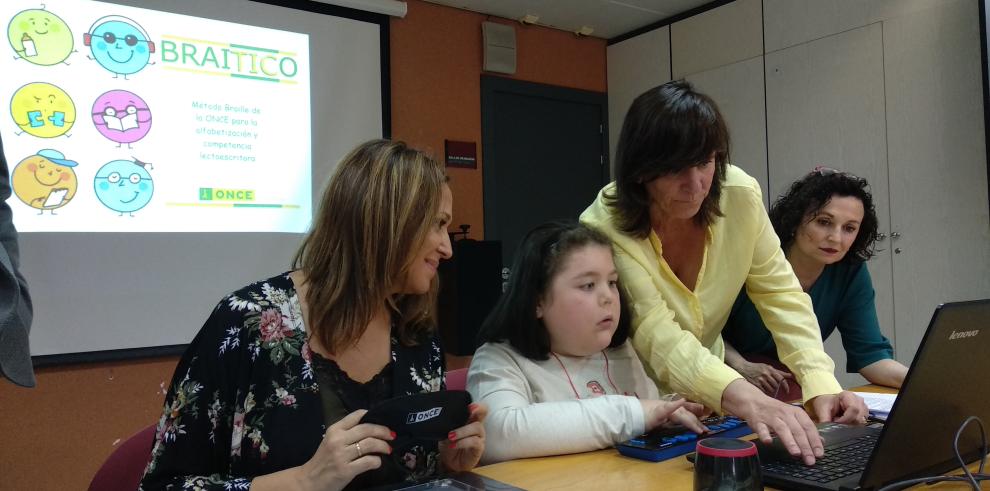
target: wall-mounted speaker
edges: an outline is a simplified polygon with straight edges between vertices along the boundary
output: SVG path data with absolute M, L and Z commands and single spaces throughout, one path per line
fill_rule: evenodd
M 515 30 L 513 26 L 490 22 L 483 22 L 482 27 L 484 52 L 483 61 L 483 70 L 491 72 L 514 74 L 516 70 L 516 47 Z

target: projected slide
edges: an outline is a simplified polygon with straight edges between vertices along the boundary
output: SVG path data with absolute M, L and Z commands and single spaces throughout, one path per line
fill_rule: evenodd
M 14 223 L 21 232 L 305 232 L 312 216 L 309 35 L 83 0 L 34 2 L 4 0 L 0 5 L 0 20 L 7 22 L 7 45 L 0 59 L 0 99 L 10 102 L 0 114 L 0 129 L 12 178 Z

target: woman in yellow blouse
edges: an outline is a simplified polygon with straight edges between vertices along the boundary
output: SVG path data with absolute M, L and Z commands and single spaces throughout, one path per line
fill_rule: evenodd
M 863 423 L 868 410 L 860 397 L 842 390 L 833 374 L 834 362 L 825 354 L 813 309 L 782 252 L 764 208 L 758 183 L 738 168 L 728 165 L 729 137 L 725 123 L 714 102 L 682 81 L 673 81 L 647 91 L 634 101 L 624 120 L 616 153 L 616 181 L 606 186 L 580 219 L 610 235 L 615 244 L 615 258 L 621 283 L 632 306 L 632 343 L 651 375 L 664 391 L 676 391 L 719 411 L 744 417 L 762 440 L 769 442 L 775 432 L 791 453 L 810 464 L 824 453 L 821 439 L 808 413 L 765 395 L 724 363 L 724 346 L 720 333 L 739 290 L 744 285 L 777 343 L 783 363 L 790 368 L 804 389 L 806 409 L 822 422 Z

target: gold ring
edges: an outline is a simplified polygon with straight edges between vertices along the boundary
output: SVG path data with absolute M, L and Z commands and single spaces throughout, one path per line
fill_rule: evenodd
M 354 444 L 357 451 L 357 458 L 361 458 L 363 455 L 359 442 L 357 442 Z

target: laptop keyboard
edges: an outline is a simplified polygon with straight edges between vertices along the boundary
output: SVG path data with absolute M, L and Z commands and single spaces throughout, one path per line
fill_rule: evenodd
M 871 434 L 842 442 L 833 446 L 826 447 L 825 457 L 817 459 L 815 466 L 807 466 L 799 461 L 782 461 L 770 462 L 763 465 L 763 469 L 765 473 L 781 474 L 801 479 L 823 483 L 830 482 L 863 471 L 877 441 L 877 435 Z

